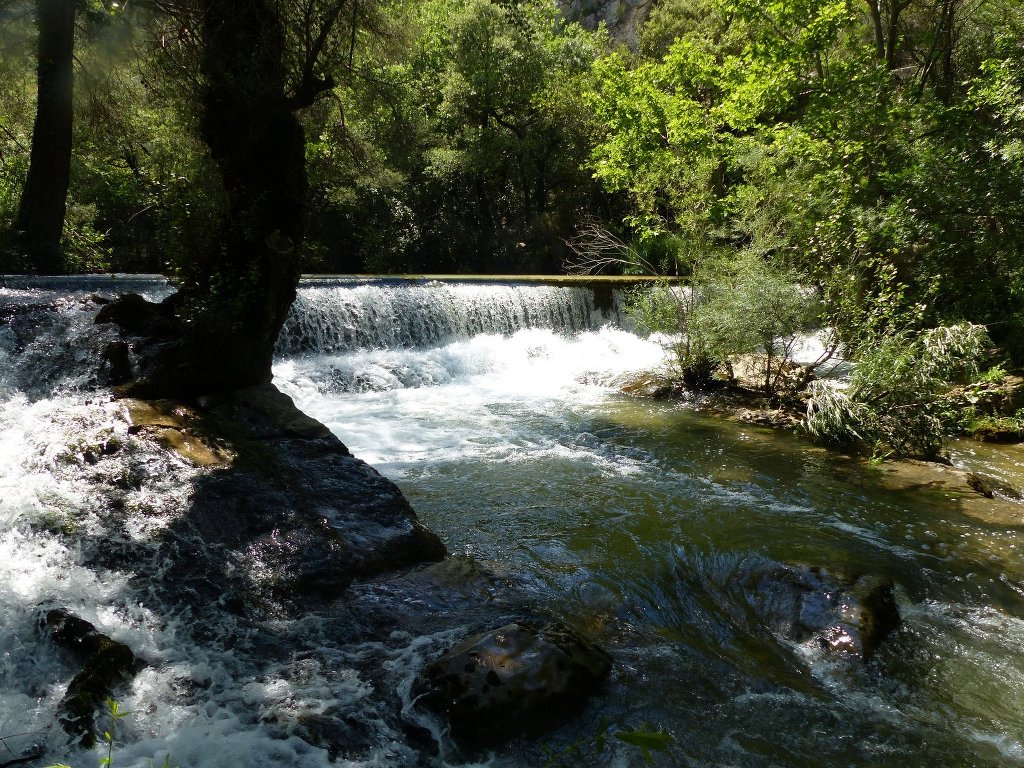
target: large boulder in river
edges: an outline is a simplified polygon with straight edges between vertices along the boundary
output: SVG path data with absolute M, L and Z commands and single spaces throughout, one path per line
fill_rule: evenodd
M 611 658 L 608 654 L 564 625 L 558 623 L 536 626 L 527 622 L 517 622 L 468 638 L 425 667 L 417 684 L 423 704 L 448 717 L 452 738 L 463 745 L 479 747 L 519 735 L 536 735 L 577 712 L 604 681 L 611 669 Z
M 420 524 L 414 512 L 396 485 L 356 458 L 327 427 L 297 410 L 290 398 L 269 384 L 190 404 L 123 399 L 130 424 L 129 433 L 145 436 L 200 470 L 193 480 L 188 508 L 164 531 L 161 555 L 168 568 L 157 586 L 165 598 L 189 603 L 199 610 L 214 602 L 236 613 L 269 610 L 337 597 L 352 581 L 443 558 L 447 551 L 438 537 Z
M 835 576 L 820 569 L 789 566 L 778 566 L 749 574 L 748 579 L 749 598 L 772 630 L 793 642 L 812 644 L 826 651 L 856 656 L 868 661 L 873 657 L 879 646 L 900 624 L 901 620 L 891 579 L 869 574 L 852 579 Z

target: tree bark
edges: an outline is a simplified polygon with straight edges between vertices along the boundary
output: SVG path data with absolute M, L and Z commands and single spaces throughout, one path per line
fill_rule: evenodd
M 189 397 L 226 392 L 270 381 L 274 345 L 295 295 L 300 273 L 300 252 L 306 184 L 303 131 L 286 94 L 283 25 L 273 0 L 207 0 L 202 10 L 203 57 L 200 64 L 204 82 L 200 131 L 220 171 L 225 200 L 218 247 L 195 256 L 178 293 L 162 304 L 158 318 L 148 309 L 122 303 L 105 309 L 96 320 L 118 322 L 127 333 L 141 338 L 136 346 L 141 376 L 128 388 L 131 393 L 151 397 Z
M 869 12 L 874 39 L 876 57 L 884 60 L 886 49 L 885 34 L 880 7 L 879 0 L 866 0 Z
M 883 61 L 890 71 L 896 69 L 899 37 L 899 27 L 900 17 L 903 12 L 910 5 L 910 0 L 866 0 L 872 29 L 876 56 Z
M 21 233 L 21 242 L 35 271 L 44 274 L 57 274 L 63 271 L 61 243 L 70 173 L 73 112 L 73 61 L 75 0 L 38 0 L 38 23 L 37 107 L 32 140 L 29 169 L 19 206 L 15 229 Z
M 207 262 L 195 282 L 184 290 L 194 310 L 204 314 L 205 344 L 211 348 L 212 360 L 234 369 L 222 372 L 239 386 L 269 381 L 274 343 L 296 293 L 302 232 L 302 209 L 306 186 L 303 131 L 287 100 L 283 24 L 273 0 L 209 0 L 203 11 L 204 53 L 202 63 L 205 86 L 201 132 L 219 169 L 227 200 L 220 247 Z

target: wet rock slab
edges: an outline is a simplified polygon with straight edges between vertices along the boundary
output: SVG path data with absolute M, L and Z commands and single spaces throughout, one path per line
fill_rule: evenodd
M 893 491 L 917 494 L 930 494 L 942 499 L 946 503 L 952 503 L 964 514 L 979 521 L 1004 526 L 1024 526 L 1024 505 L 1021 501 L 1021 492 L 992 477 L 988 477 L 946 464 L 912 460 L 886 462 L 879 467 L 872 469 L 872 480 Z
M 125 401 L 134 431 L 152 436 L 161 446 L 206 471 L 195 480 L 191 503 L 183 515 L 170 526 L 163 542 L 170 568 L 160 587 L 165 593 L 178 591 L 182 599 L 200 604 L 217 603 L 239 613 L 267 601 L 294 604 L 306 600 L 338 596 L 352 580 L 445 557 L 445 547 L 435 535 L 423 527 L 397 487 L 351 453 L 325 426 L 301 413 L 288 397 L 269 384 L 191 406 L 167 401 Z

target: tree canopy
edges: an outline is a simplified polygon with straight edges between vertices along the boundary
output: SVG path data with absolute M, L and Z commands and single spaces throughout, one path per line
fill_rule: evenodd
M 640 28 L 636 49 L 614 44 L 604 28 L 588 32 L 543 0 L 266 0 L 262 13 L 276 33 L 238 16 L 213 24 L 205 6 L 174 2 L 79 5 L 74 43 L 73 148 L 61 246 L 64 270 L 170 271 L 192 285 L 241 284 L 249 257 L 225 267 L 226 232 L 253 244 L 255 223 L 289 210 L 297 256 L 287 280 L 304 271 L 542 272 L 559 270 L 579 229 L 598 226 L 657 269 L 685 275 L 696 253 L 759 259 L 820 289 L 829 319 L 855 344 L 873 333 L 963 321 L 983 324 L 1019 360 L 1024 354 L 1024 53 L 1024 8 L 1014 0 L 657 0 Z M 0 230 L 7 272 L 31 267 L 18 246 L 37 98 L 38 29 L 47 1 L 37 5 L 3 4 L 0 92 Z M 239 194 L 252 186 L 237 173 L 275 178 L 296 165 L 303 169 L 287 199 L 264 214 L 238 212 Z M 269 120 L 276 110 L 295 116 L 297 144 L 286 162 L 250 145 L 247 125 Z M 248 51 L 233 63 L 217 50 L 237 43 Z M 211 85 L 232 97 L 218 106 L 210 100 Z

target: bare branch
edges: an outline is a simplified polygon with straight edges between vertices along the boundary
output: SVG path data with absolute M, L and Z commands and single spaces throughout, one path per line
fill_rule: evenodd
M 658 270 L 641 257 L 635 250 L 595 220 L 591 219 L 582 223 L 577 229 L 577 234 L 565 242 L 572 254 L 563 263 L 563 267 L 568 273 L 577 275 L 598 274 L 606 269 L 627 267 L 632 268 L 639 267 L 649 274 L 658 274 Z

